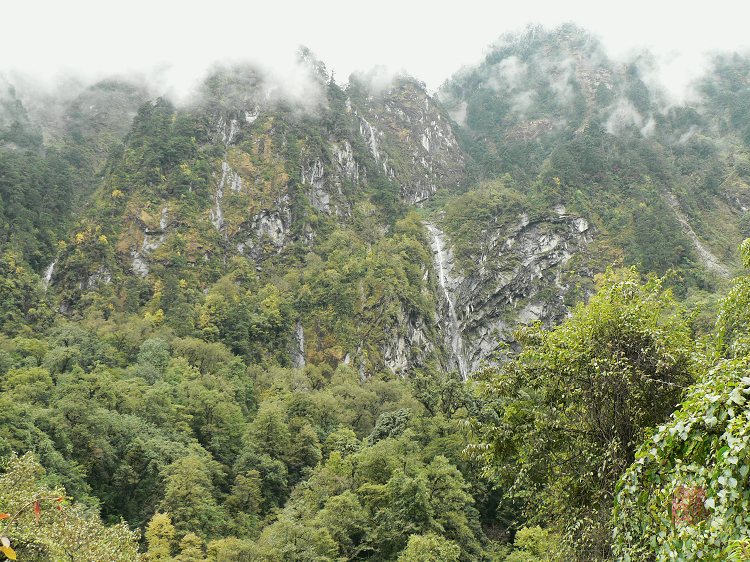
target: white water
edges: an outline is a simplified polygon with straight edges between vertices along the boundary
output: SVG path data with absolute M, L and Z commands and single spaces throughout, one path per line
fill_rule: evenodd
M 210 212 L 210 217 L 213 224 L 217 231 L 222 231 L 224 224 L 224 218 L 222 205 L 225 191 L 227 187 L 233 192 L 240 192 L 243 188 L 243 183 L 242 179 L 237 172 L 232 169 L 228 162 L 224 160 L 221 165 L 221 177 L 218 183 L 214 198 L 215 207 Z
M 378 147 L 378 132 L 367 120 L 360 116 L 360 133 L 367 143 L 374 158 L 377 162 L 380 158 Z
M 297 320 L 295 327 L 294 340 L 295 347 L 292 354 L 292 361 L 293 367 L 298 368 L 304 367 L 306 363 L 305 358 L 305 339 L 303 326 L 300 320 Z
M 461 329 L 461 324 L 456 313 L 453 292 L 450 286 L 452 282 L 450 276 L 449 265 L 451 261 L 443 241 L 444 234 L 431 223 L 424 223 L 431 237 L 431 244 L 438 280 L 447 304 L 447 318 L 445 318 L 445 331 L 446 341 L 449 343 L 454 360 L 463 379 L 467 379 L 469 371 Z
M 217 188 L 214 196 L 215 208 L 210 213 L 210 217 L 213 224 L 217 231 L 221 231 L 223 228 L 223 211 L 222 206 L 224 191 L 224 186 L 228 169 L 228 164 L 224 161 L 222 164 L 222 175 L 217 185 Z
M 49 287 L 56 264 L 56 259 L 45 269 L 43 280 L 44 287 L 45 289 Z
M 224 225 L 222 204 L 223 198 L 223 186 L 219 184 L 216 191 L 215 196 L 215 207 L 210 213 L 210 217 L 213 224 L 217 231 L 221 231 Z

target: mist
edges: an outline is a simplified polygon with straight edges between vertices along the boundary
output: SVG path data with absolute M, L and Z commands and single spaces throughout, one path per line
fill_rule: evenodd
M 674 104 L 691 99 L 690 85 L 707 67 L 708 53 L 749 50 L 750 40 L 744 29 L 750 6 L 740 1 L 716 1 L 709 10 L 674 2 L 647 2 L 639 0 L 618 6 L 582 1 L 562 3 L 532 0 L 517 6 L 468 0 L 455 10 L 439 10 L 433 3 L 387 0 L 368 6 L 338 0 L 322 3 L 276 2 L 241 4 L 225 0 L 200 3 L 135 1 L 106 6 L 91 0 L 76 0 L 64 3 L 40 0 L 6 5 L 0 35 L 0 76 L 16 85 L 22 98 L 33 90 L 38 98 L 71 99 L 95 81 L 114 76 L 142 85 L 153 96 L 165 95 L 179 104 L 189 100 L 202 80 L 216 65 L 250 64 L 260 69 L 284 96 L 305 103 L 315 100 L 315 90 L 306 70 L 300 68 L 296 50 L 306 44 L 341 84 L 355 71 L 364 74 L 376 89 L 385 87 L 393 75 L 408 74 L 424 82 L 432 93 L 461 67 L 480 62 L 487 48 L 501 36 L 536 22 L 549 29 L 571 21 L 598 36 L 608 56 L 617 61 L 630 60 L 646 48 L 654 55 L 646 76 L 650 82 L 659 84 Z M 508 62 L 505 78 L 524 71 Z M 528 96 L 520 95 L 515 101 L 520 110 L 528 103 Z M 569 94 L 564 76 L 558 93 Z

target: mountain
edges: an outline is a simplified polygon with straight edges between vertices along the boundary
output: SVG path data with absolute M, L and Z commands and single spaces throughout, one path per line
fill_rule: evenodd
M 178 331 L 214 331 L 237 330 L 232 350 L 245 354 L 257 344 L 284 361 L 302 364 L 315 354 L 334 364 L 346 359 L 371 373 L 385 365 L 398 373 L 412 365 L 412 349 L 420 338 L 429 346 L 435 341 L 428 278 L 432 263 L 423 247 L 418 225 L 401 225 L 406 208 L 442 189 L 456 189 L 466 178 L 464 159 L 446 115 L 414 79 L 402 78 L 388 90 L 372 96 L 355 78 L 345 92 L 312 64 L 308 77 L 314 102 L 273 97 L 273 86 L 250 67 L 221 69 L 208 78 L 194 103 L 179 110 L 163 98 L 141 107 L 118 155 L 110 159 L 104 179 L 72 240 L 64 244 L 51 271 L 50 286 L 65 314 L 80 314 L 91 297 L 104 307 L 135 312 L 143 307 L 166 316 Z M 285 305 L 273 313 L 273 326 L 254 326 L 250 320 L 211 318 L 193 308 L 217 286 L 236 275 L 247 277 L 248 288 L 272 294 Z M 337 295 L 352 293 L 342 302 L 330 302 L 330 295 L 320 293 L 318 276 L 362 260 L 344 279 L 335 279 Z M 376 315 L 381 333 L 361 334 L 371 315 Z M 404 277 L 397 288 L 391 272 L 379 271 L 387 260 Z M 346 320 L 319 317 L 327 308 L 335 306 Z M 418 352 L 423 358 L 432 352 L 430 347 Z M 388 254 L 402 251 L 403 258 Z
M 304 274 L 279 295 L 289 305 L 275 337 L 274 354 L 301 365 L 309 347 L 331 337 L 331 348 L 316 350 L 333 365 L 347 358 L 368 374 L 384 367 L 399 374 L 433 360 L 466 373 L 509 344 L 513 348 L 515 325 L 541 320 L 551 326 L 563 319 L 572 304 L 591 294 L 593 275 L 611 263 L 637 264 L 645 271 L 674 272 L 676 291 L 700 302 L 737 267 L 736 248 L 743 235 L 746 189 L 741 171 L 744 154 L 740 115 L 726 120 L 720 104 L 742 107 L 712 77 L 697 86 L 704 94 L 695 106 L 675 106 L 653 80 L 653 66 L 646 54 L 626 64 L 609 61 L 602 46 L 583 30 L 568 25 L 550 32 L 535 28 L 499 41 L 478 67 L 462 69 L 432 98 L 418 81 L 403 75 L 383 84 L 376 73 L 354 75 L 342 89 L 308 50 L 300 53 L 305 93 L 287 93 L 273 79 L 248 66 L 217 68 L 183 108 L 162 99 L 141 106 L 129 129 L 125 125 L 145 91 L 124 82 L 106 81 L 84 91 L 67 105 L 62 118 L 46 125 L 47 144 L 73 146 L 88 170 L 84 185 L 102 184 L 87 196 L 86 187 L 70 188 L 88 199 L 78 228 L 45 267 L 59 309 L 73 315 L 86 294 L 106 295 L 113 310 L 160 310 L 172 319 L 171 305 L 181 307 L 180 326 L 203 330 L 193 309 L 200 296 L 176 296 L 179 282 L 204 292 L 233 269 L 234 258 L 246 257 L 254 265 L 259 285 L 281 287 L 278 279 L 304 267 L 313 254 L 328 262 L 324 244 L 334 236 L 365 233 L 358 223 L 369 222 L 372 231 L 359 243 L 392 243 L 397 219 L 414 208 L 427 228 L 411 236 L 424 249 L 416 261 L 424 279 L 392 292 L 375 343 L 352 326 L 320 327 L 315 312 L 330 304 L 294 302 Z M 365 314 L 367 295 L 348 300 L 347 318 Z M 167 286 L 166 308 L 152 299 L 156 279 Z M 731 76 L 731 60 L 717 61 L 715 73 Z M 107 153 L 110 157 L 101 180 L 94 179 Z
M 441 549 L 446 560 L 496 560 L 520 527 L 532 521 L 463 456 L 466 420 L 489 416 L 495 403 L 473 394 L 473 380 L 486 366 L 514 365 L 534 324 L 551 331 L 582 310 L 609 267 L 636 266 L 643 275 L 656 274 L 686 309 L 679 333 L 697 337 L 710 333 L 718 299 L 742 266 L 738 247 L 750 231 L 749 58 L 718 55 L 686 101 L 676 101 L 657 83 L 655 61 L 645 52 L 626 62 L 611 60 L 598 40 L 575 25 L 553 29 L 534 28 L 499 39 L 479 64 L 457 71 L 433 96 L 417 78 L 371 71 L 338 83 L 308 49 L 301 49 L 294 84 L 247 64 L 214 67 L 185 103 L 154 96 L 141 82 L 120 77 L 50 95 L 4 84 L 0 97 L 0 379 L 7 404 L 7 432 L 0 431 L 0 453 L 34 451 L 51 476 L 112 524 L 122 518 L 146 531 L 148 547 L 178 537 L 217 560 L 236 550 L 276 560 L 290 536 L 316 554 L 296 559 L 393 559 L 424 547 Z M 331 526 L 338 509 L 348 513 L 347 529 Z M 666 315 L 678 306 L 659 293 Z
M 130 127 L 136 108 L 147 99 L 145 91 L 125 82 L 105 81 L 83 89 L 71 99 L 49 99 L 44 95 L 31 90 L 29 99 L 24 103 L 24 93 L 0 79 L 0 183 L 2 239 L 5 246 L 21 251 L 25 259 L 38 271 L 54 257 L 56 242 L 65 237 L 74 213 L 91 198 L 110 150 L 125 134 Z M 29 105 L 36 109 L 36 113 L 29 109 Z
M 720 274 L 722 269 L 713 268 L 690 229 L 696 229 L 699 239 L 717 245 L 726 221 L 718 228 L 705 216 L 723 217 L 744 212 L 728 185 L 722 185 L 745 152 L 741 129 L 728 124 L 722 114 L 743 106 L 740 100 L 718 102 L 716 90 L 724 63 L 720 58 L 696 88 L 707 93 L 688 106 L 673 104 L 663 90 L 652 84 L 655 71 L 647 53 L 626 64 L 610 62 L 599 44 L 582 30 L 568 25 L 552 33 L 532 28 L 523 35 L 502 40 L 478 67 L 461 71 L 443 86 L 441 96 L 454 117 L 461 118 L 464 145 L 489 177 L 508 173 L 528 187 L 536 185 L 549 200 L 580 207 L 580 211 L 601 218 L 625 251 L 626 259 L 650 270 L 664 271 L 669 266 L 686 267 L 692 260 Z M 660 217 L 654 228 L 681 231 L 670 247 L 669 256 L 636 237 L 634 220 L 621 206 L 639 200 Z M 719 261 L 729 261 L 739 233 L 733 232 L 732 244 L 714 249 Z

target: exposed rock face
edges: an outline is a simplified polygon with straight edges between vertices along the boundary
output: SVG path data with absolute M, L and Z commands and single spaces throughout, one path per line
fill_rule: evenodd
M 402 198 L 410 204 L 417 204 L 426 200 L 440 188 L 448 188 L 458 186 L 465 177 L 465 159 L 457 141 L 448 115 L 425 91 L 423 85 L 411 79 L 399 79 L 384 93 L 367 97 L 352 109 L 359 120 L 359 131 L 376 163 L 387 177 L 394 179 L 400 186 Z
M 458 370 L 464 380 L 468 377 L 468 368 L 465 345 L 463 338 L 461 321 L 459 321 L 455 306 L 455 299 L 460 280 L 454 276 L 454 263 L 452 254 L 446 242 L 445 234 L 432 223 L 424 223 L 430 235 L 431 245 L 434 261 L 434 265 L 442 298 L 437 301 L 443 303 L 438 311 L 439 315 L 438 322 L 444 335 L 447 346 L 450 351 L 452 366 Z
M 334 145 L 334 154 L 341 173 L 344 177 L 353 183 L 358 183 L 360 179 L 359 163 L 355 160 L 351 144 L 348 140 L 344 140 L 342 143 Z
M 311 148 L 301 169 L 301 183 L 309 188 L 306 190 L 311 206 L 322 213 L 346 217 L 351 213 L 352 194 L 347 192 L 346 185 L 358 187 L 379 175 L 399 184 L 402 200 L 410 204 L 418 204 L 426 200 L 440 188 L 456 187 L 465 178 L 465 159 L 458 145 L 449 117 L 429 96 L 422 85 L 411 79 L 399 79 L 385 92 L 347 98 L 346 111 L 360 137 L 367 154 L 357 153 L 353 146 L 355 139 L 331 139 L 325 146 Z
M 211 137 L 214 142 L 223 144 L 228 147 L 233 144 L 236 136 L 240 129 L 240 125 L 238 119 L 234 118 L 230 118 L 222 114 L 218 114 L 216 122 Z
M 569 294 L 580 286 L 580 277 L 592 276 L 593 272 L 570 261 L 576 256 L 585 256 L 587 247 L 594 237 L 594 230 L 585 218 L 568 215 L 563 208 L 557 208 L 555 213 L 533 220 L 523 213 L 516 221 L 499 227 L 477 246 L 476 267 L 464 272 L 456 262 L 449 237 L 433 222 L 425 222 L 432 252 L 436 313 L 434 326 L 426 319 L 411 315 L 402 310 L 391 328 L 387 330 L 381 350 L 385 366 L 397 374 L 406 374 L 412 368 L 423 364 L 431 358 L 441 357 L 445 367 L 457 371 L 465 380 L 486 361 L 492 362 L 501 359 L 504 348 L 515 346 L 514 331 L 519 325 L 540 321 L 547 327 L 559 322 L 568 314 Z
M 314 162 L 306 169 L 303 168 L 302 175 L 302 183 L 311 186 L 309 194 L 310 202 L 313 207 L 322 212 L 328 213 L 330 209 L 330 196 L 325 189 L 324 172 L 323 162 L 319 159 Z
M 295 324 L 294 335 L 292 343 L 291 356 L 291 362 L 293 367 L 298 368 L 304 367 L 306 363 L 305 354 L 305 340 L 304 329 L 301 320 L 298 319 Z
M 691 226 L 676 197 L 671 192 L 667 192 L 664 196 L 668 204 L 673 211 L 681 226 L 683 231 L 691 241 L 701 262 L 706 269 L 722 277 L 727 278 L 731 275 L 729 271 L 721 262 L 701 241 Z
M 242 191 L 243 187 L 243 181 L 239 174 L 231 168 L 227 161 L 222 161 L 220 178 L 214 193 L 214 206 L 210 213 L 210 219 L 217 231 L 222 232 L 224 228 L 224 218 L 223 205 L 225 190 L 228 189 L 232 192 L 237 193 Z
M 258 261 L 265 255 L 281 252 L 291 239 L 290 231 L 292 218 L 288 197 L 286 196 L 278 201 L 274 208 L 262 211 L 252 217 L 248 223 L 240 226 L 240 232 L 237 237 L 236 249 L 239 254 L 244 255 Z
M 531 222 L 525 217 L 508 232 L 491 236 L 488 250 L 498 264 L 493 268 L 481 267 L 462 284 L 459 301 L 465 312 L 465 336 L 470 343 L 470 363 L 474 369 L 497 348 L 498 340 L 513 343 L 512 332 L 518 324 L 528 324 L 539 320 L 548 326 L 560 322 L 566 315 L 565 295 L 572 287 L 570 281 L 571 276 L 587 274 L 585 270 L 570 272 L 565 269 L 573 255 L 584 253 L 593 236 L 593 230 L 584 218 L 561 215 Z
M 80 291 L 86 291 L 98 288 L 102 284 L 109 284 L 112 280 L 112 275 L 108 268 L 101 266 L 94 272 L 90 274 L 87 278 L 80 281 L 79 284 Z
M 513 332 L 519 324 L 528 324 L 539 321 L 549 326 L 562 320 L 567 313 L 566 294 L 574 288 L 572 281 L 575 275 L 592 275 L 585 270 L 572 272 L 566 266 L 574 255 L 583 254 L 593 238 L 593 229 L 584 218 L 567 215 L 560 209 L 558 214 L 534 220 L 522 215 L 516 223 L 504 226 L 487 235 L 476 261 L 476 268 L 464 276 L 457 274 L 448 238 L 432 223 L 427 224 L 434 256 L 438 291 L 442 293 L 443 304 L 438 324 L 444 335 L 450 364 L 464 374 L 475 370 L 504 344 L 514 345 Z
M 360 187 L 366 176 L 349 140 L 345 139 L 339 141 L 329 141 L 323 148 L 324 157 L 311 158 L 304 163 L 301 172 L 301 182 L 306 188 L 306 193 L 311 206 L 319 212 L 342 217 L 350 216 L 352 206 L 351 189 L 346 189 L 347 185 Z
M 132 270 L 137 274 L 143 277 L 149 273 L 150 269 L 148 256 L 162 245 L 166 238 L 168 222 L 168 209 L 165 205 L 161 211 L 158 229 L 149 229 L 146 225 L 141 225 L 143 230 L 142 237 L 142 243 L 140 248 L 131 248 L 132 266 Z
M 359 186 L 360 182 L 360 166 L 355 156 L 349 141 L 345 140 L 340 142 L 330 141 L 323 148 L 322 152 L 325 156 L 311 157 L 304 161 L 301 172 L 301 183 L 304 187 L 307 198 L 311 206 L 317 211 L 324 214 L 345 217 L 350 215 L 352 204 L 351 197 L 345 193 L 345 185 Z
M 398 311 L 394 322 L 386 329 L 384 342 L 381 348 L 384 365 L 394 373 L 402 376 L 407 374 L 408 370 L 417 365 L 424 364 L 425 360 L 435 352 L 436 348 L 428 333 L 424 318 L 409 313 L 402 306 Z

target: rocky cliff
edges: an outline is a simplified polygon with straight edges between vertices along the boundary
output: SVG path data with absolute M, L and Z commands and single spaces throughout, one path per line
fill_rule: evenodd
M 158 323 L 163 316 L 185 320 L 173 329 L 231 343 L 232 350 L 257 360 L 265 351 L 293 366 L 350 364 L 364 377 L 382 371 L 405 375 L 416 367 L 438 365 L 468 376 L 485 361 L 499 360 L 516 346 L 513 333 L 519 324 L 559 322 L 591 290 L 593 274 L 611 263 L 634 265 L 661 274 L 671 270 L 683 297 L 699 296 L 732 276 L 735 248 L 747 228 L 750 176 L 743 132 L 720 109 L 727 92 L 710 90 L 698 109 L 665 107 L 663 92 L 650 88 L 642 59 L 625 66 L 610 61 L 597 41 L 568 25 L 552 33 L 534 29 L 498 43 L 479 66 L 458 72 L 434 98 L 412 77 L 359 74 L 340 86 L 308 51 L 301 60 L 304 87 L 296 91 L 253 66 L 217 67 L 186 105 L 176 106 L 164 98 L 143 102 L 127 128 L 123 126 L 141 89 L 107 81 L 72 101 L 55 133 L 60 139 L 81 138 L 89 168 L 103 171 L 88 187 L 85 206 L 73 214 L 79 221 L 62 240 L 49 240 L 34 263 L 56 308 L 74 318 L 94 307 L 140 315 Z M 14 136 L 13 148 L 27 144 L 42 152 L 32 123 L 12 114 L 27 134 Z M 16 99 L 5 95 L 4 104 L 17 110 Z
M 561 207 L 555 213 L 532 219 L 524 213 L 511 222 L 500 224 L 479 241 L 473 256 L 477 266 L 467 273 L 456 266 L 450 240 L 433 222 L 426 225 L 430 234 L 435 262 L 435 274 L 442 292 L 439 319 L 453 366 L 465 377 L 486 362 L 497 361 L 516 344 L 513 333 L 519 325 L 541 322 L 548 326 L 558 323 L 565 317 L 571 304 L 581 297 L 582 282 L 594 273 L 586 266 L 587 250 L 595 235 L 595 230 L 584 218 L 568 214 Z

